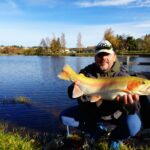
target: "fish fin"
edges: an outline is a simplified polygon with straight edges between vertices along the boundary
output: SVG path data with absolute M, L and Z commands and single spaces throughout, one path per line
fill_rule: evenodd
M 57 77 L 64 80 L 70 80 L 70 78 L 67 73 L 62 71 L 62 72 L 59 73 Z
M 92 95 L 90 99 L 90 102 L 93 102 L 91 103 L 99 101 L 101 98 L 101 96 L 99 95 Z
M 132 92 L 127 89 L 123 89 L 120 91 L 130 94 Z
M 73 96 L 71 97 L 76 98 L 77 98 L 83 95 L 84 94 L 83 91 L 82 92 L 78 85 L 75 84 L 74 87 L 73 92 Z
M 71 65 L 70 67 L 67 63 L 63 68 L 63 71 L 67 72 L 69 74 L 76 74 L 76 73 L 71 67 Z
M 65 80 L 71 80 L 71 76 L 76 74 L 76 73 L 69 65 L 65 65 L 62 70 L 57 76 L 59 78 Z
M 98 107 L 102 104 L 103 100 L 101 98 L 100 100 L 96 102 L 96 106 Z

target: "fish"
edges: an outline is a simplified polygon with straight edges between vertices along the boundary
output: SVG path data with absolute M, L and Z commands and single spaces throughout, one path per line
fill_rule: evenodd
M 72 67 L 66 64 L 61 71 L 57 76 L 61 79 L 70 81 L 74 83 L 73 93 L 72 94 L 72 98 L 76 98 L 80 97 L 84 95 L 91 97 L 90 103 L 91 102 L 95 102 L 101 99 L 104 100 L 114 100 L 118 97 L 116 96 L 123 96 L 128 94 L 149 95 L 150 95 L 150 80 L 149 80 L 145 78 L 133 76 L 126 76 L 108 77 L 104 77 L 96 78 L 86 77 L 84 74 L 75 72 L 72 68 Z

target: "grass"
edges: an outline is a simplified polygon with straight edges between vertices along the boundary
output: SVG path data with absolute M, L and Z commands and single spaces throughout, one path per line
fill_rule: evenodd
M 5 123 L 0 123 L 0 150 L 33 150 L 37 149 L 35 150 L 40 150 L 39 148 L 35 146 L 36 144 L 35 145 L 35 140 L 30 138 L 28 135 L 26 135 L 23 137 L 17 132 L 11 132 L 7 131 L 8 125 Z
M 28 98 L 23 96 L 18 96 L 18 97 L 10 99 L 5 98 L 4 100 L 0 101 L 0 103 L 5 104 L 24 104 L 28 105 L 31 104 L 32 100 L 31 102 L 31 99 Z
M 18 96 L 20 97 L 15 98 L 15 102 L 17 103 L 30 104 L 31 102 L 31 100 L 30 99 L 23 96 Z
M 107 140 L 107 138 L 101 139 L 96 142 L 92 141 L 87 135 L 83 134 L 75 134 L 68 137 L 65 135 L 54 135 L 46 134 L 40 135 L 40 133 L 36 132 L 32 132 L 31 134 L 24 128 L 13 129 L 12 131 L 7 130 L 9 129 L 9 128 L 8 124 L 1 122 L 0 125 L 0 150 L 47 150 L 67 150 L 71 149 L 74 150 L 78 149 L 85 150 L 109 150 Z M 146 146 L 142 147 L 143 146 L 136 148 L 138 147 L 133 146 L 134 144 L 133 142 L 132 145 L 129 143 L 127 143 L 122 145 L 121 146 L 120 150 L 150 150 L 150 147 Z
M 18 134 L 16 134 L 6 133 L 2 131 L 1 133 L 0 131 L 0 150 L 34 150 L 33 141 L 26 137 L 27 138 L 23 138 Z

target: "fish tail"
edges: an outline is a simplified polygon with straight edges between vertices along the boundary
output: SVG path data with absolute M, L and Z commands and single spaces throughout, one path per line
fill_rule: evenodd
M 65 80 L 72 80 L 72 78 L 75 74 L 76 76 L 76 72 L 68 65 L 65 65 L 60 73 L 58 74 L 58 78 Z

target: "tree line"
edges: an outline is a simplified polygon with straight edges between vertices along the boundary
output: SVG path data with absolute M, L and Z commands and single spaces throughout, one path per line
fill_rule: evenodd
M 110 28 L 106 30 L 104 34 L 104 39 L 106 39 L 110 41 L 113 45 L 114 49 L 117 51 L 129 51 L 127 52 L 134 51 L 146 51 L 150 52 L 150 34 L 148 34 L 140 38 L 135 39 L 133 36 L 129 35 L 124 35 L 126 34 L 120 35 L 115 35 L 112 29 Z
M 60 37 L 56 37 L 55 34 L 51 40 L 48 37 L 44 39 L 44 37 L 41 41 L 39 46 L 35 47 L 28 48 L 24 48 L 21 46 L 6 46 L 2 47 L 1 45 L 0 52 L 2 54 L 12 54 L 35 55 L 59 55 L 76 54 L 85 54 L 89 53 L 92 54 L 94 53 L 94 49 L 96 45 L 94 46 L 92 46 L 84 47 L 82 43 L 82 36 L 80 32 L 79 32 L 77 36 L 77 40 L 76 47 L 67 49 L 67 44 L 65 36 L 65 33 L 62 33 Z M 142 52 L 149 53 L 150 51 L 150 34 L 148 34 L 140 38 L 137 38 L 137 39 L 130 35 L 124 35 L 126 34 L 120 35 L 115 35 L 113 30 L 110 28 L 104 32 L 103 39 L 109 40 L 112 43 L 113 47 L 117 53 L 122 54 L 133 52 L 134 53 L 144 53 Z

